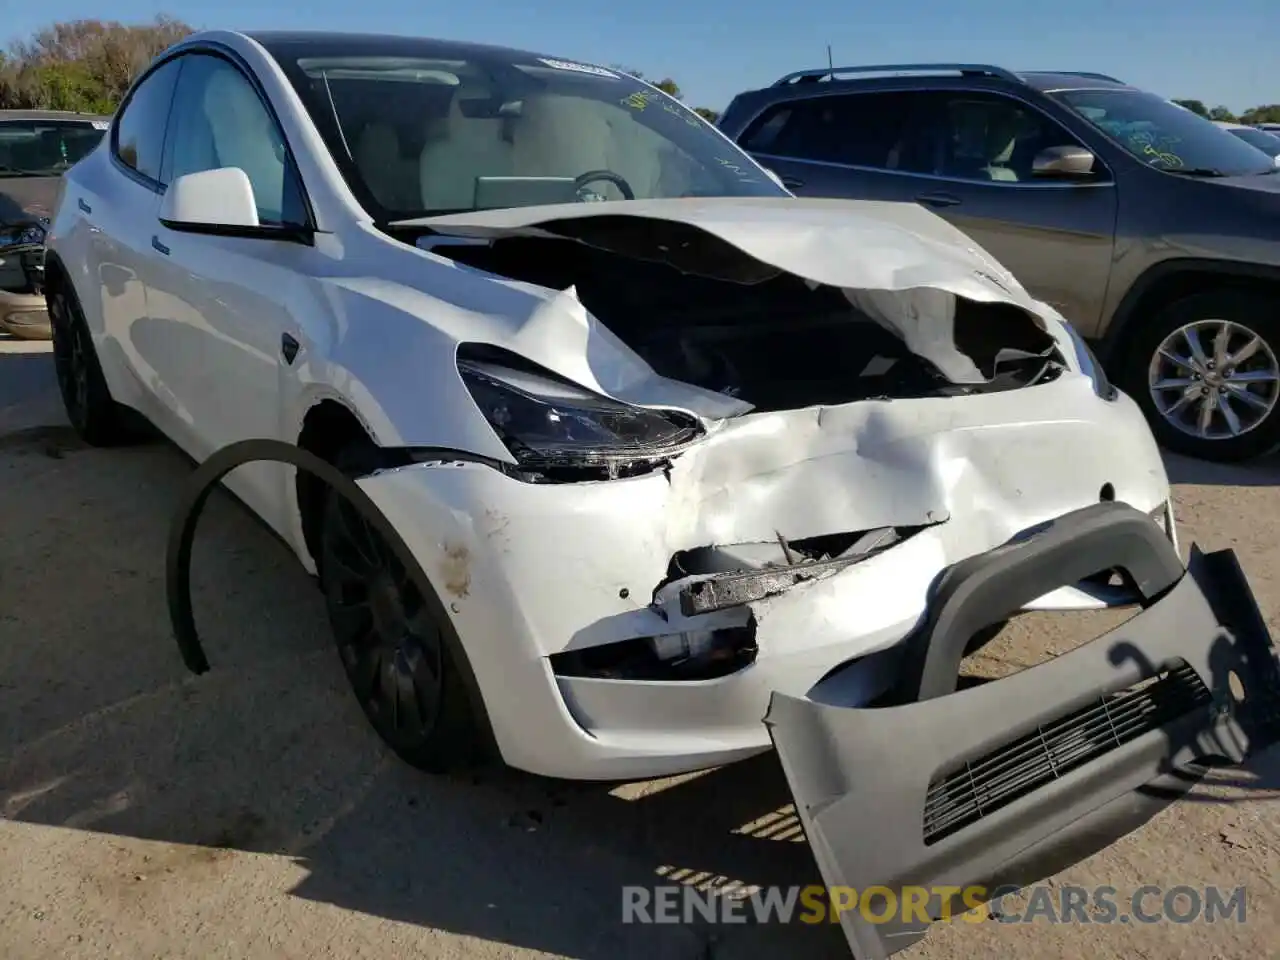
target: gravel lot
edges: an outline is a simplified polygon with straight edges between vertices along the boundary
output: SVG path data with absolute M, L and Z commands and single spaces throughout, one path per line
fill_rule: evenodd
M 163 554 L 168 522 L 190 464 L 165 444 L 107 452 L 80 447 L 61 417 L 46 346 L 0 342 L 0 874 L 0 954 L 7 958 L 419 957 L 722 958 L 849 956 L 835 926 L 623 926 L 619 886 L 660 882 L 659 872 L 764 884 L 819 883 L 811 857 L 786 809 L 790 798 L 772 756 L 689 778 L 611 788 L 550 782 L 512 773 L 474 780 L 430 779 L 389 758 L 361 717 L 330 648 L 317 593 L 284 549 L 223 495 L 214 499 L 202 524 L 195 562 L 196 609 L 215 669 L 199 679 L 186 675 L 170 636 L 164 594 Z M 903 958 L 918 960 L 972 956 L 1211 958 L 1279 956 L 1280 754 L 1204 789 L 1115 846 L 1055 879 L 1055 884 L 1109 884 L 1124 894 L 1146 884 L 1248 886 L 1246 924 L 960 925 L 938 929 Z M 1274 632 L 1280 612 L 1280 462 L 1231 469 L 1171 461 L 1183 541 L 1238 549 Z M 1100 631 L 1102 615 L 1025 618 L 1008 629 L 993 653 L 1008 666 L 1060 651 Z

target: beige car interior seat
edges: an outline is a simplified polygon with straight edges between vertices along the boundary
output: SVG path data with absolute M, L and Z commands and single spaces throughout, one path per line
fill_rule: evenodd
M 364 125 L 354 147 L 354 159 L 363 179 L 378 202 L 388 209 L 404 211 L 422 209 L 421 189 L 418 164 L 403 156 L 400 137 L 393 125 L 372 119 Z
M 433 123 L 428 130 L 428 138 L 420 154 L 418 173 L 423 209 L 435 211 L 473 209 L 475 202 L 476 178 L 480 176 L 511 176 L 517 174 L 513 147 L 506 137 L 508 121 L 500 117 L 467 117 L 461 107 L 461 99 L 481 99 L 484 95 L 469 83 L 454 94 L 446 117 Z

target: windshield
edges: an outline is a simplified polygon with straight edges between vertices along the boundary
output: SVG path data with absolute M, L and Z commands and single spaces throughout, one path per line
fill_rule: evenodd
M 1138 159 L 1158 169 L 1174 172 L 1189 171 L 1230 176 L 1270 173 L 1276 168 L 1253 147 L 1232 135 L 1209 120 L 1150 93 L 1128 90 L 1067 90 L 1053 94 Z
M 1229 128 L 1228 132 L 1247 143 L 1263 151 L 1273 157 L 1280 157 L 1280 137 L 1262 130 L 1250 128 Z
M 719 196 L 786 196 L 786 192 L 746 156 L 686 106 L 622 73 L 567 61 L 531 57 L 527 63 L 478 54 L 472 59 L 430 59 L 383 56 L 303 58 L 284 65 L 354 192 L 380 222 L 469 210 L 581 201 Z
M 52 120 L 0 120 L 0 176 L 58 176 L 81 159 L 97 145 L 107 126 L 106 120 L 96 122 Z

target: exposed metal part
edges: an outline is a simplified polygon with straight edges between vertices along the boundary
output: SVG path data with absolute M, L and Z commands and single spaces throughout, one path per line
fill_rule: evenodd
M 824 578 L 871 557 L 903 540 L 902 533 L 894 528 L 883 528 L 867 532 L 839 557 L 820 561 L 796 560 L 794 550 L 779 533 L 778 539 L 787 560 L 787 565 L 749 571 L 718 574 L 692 582 L 681 590 L 679 596 L 681 612 L 686 616 L 708 613 L 757 601 L 782 592 L 802 583 Z

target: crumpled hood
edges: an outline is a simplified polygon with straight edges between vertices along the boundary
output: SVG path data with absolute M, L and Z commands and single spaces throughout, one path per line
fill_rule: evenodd
M 496 239 L 517 236 L 573 239 L 629 257 L 674 261 L 686 272 L 736 276 L 743 285 L 784 272 L 836 289 L 957 384 L 985 380 L 971 358 L 957 350 L 954 334 L 957 298 L 1013 305 L 1050 333 L 1074 371 L 1072 340 L 1053 308 L 1033 300 L 1011 275 L 959 231 L 925 209 L 910 204 L 782 198 L 601 202 L 474 212 L 398 223 L 431 229 L 411 251 L 368 224 L 368 238 L 385 257 L 383 272 L 374 278 L 364 270 L 325 281 L 326 296 L 337 319 L 327 358 L 348 390 L 377 397 L 368 414 L 382 442 L 400 446 L 460 450 L 510 464 L 515 458 L 467 396 L 454 359 L 460 344 L 485 345 L 512 352 L 595 393 L 634 405 L 683 410 L 721 428 L 755 410 L 749 400 L 662 375 L 581 302 L 574 287 L 554 289 L 454 261 L 446 253 L 456 238 Z M 819 444 L 841 419 L 804 407 L 768 414 L 770 422 L 821 423 Z M 781 469 L 808 454 L 753 449 L 751 474 Z M 980 425 L 984 405 L 975 398 L 942 400 L 943 419 L 968 418 Z M 841 442 L 847 449 L 864 448 L 884 430 L 852 436 L 846 428 Z M 423 416 L 433 404 L 459 408 L 459 417 Z M 921 402 L 893 403 L 908 420 Z M 375 327 L 377 336 L 346 336 L 346 330 Z M 713 444 L 728 457 L 741 443 Z
M 844 288 L 897 291 L 929 286 L 980 301 L 1004 301 L 1035 311 L 1036 304 L 1013 276 L 960 230 L 917 204 L 812 198 L 725 198 L 616 201 L 504 208 L 403 221 L 401 225 L 427 226 L 450 235 L 480 237 L 523 236 L 564 236 L 568 224 L 575 238 L 611 249 L 609 222 L 621 218 L 683 224 L 695 227 L 767 264 L 817 283 Z
M 508 236 L 566 238 L 643 259 L 666 261 L 687 272 L 750 283 L 784 270 L 811 282 L 840 288 L 854 305 L 902 338 L 912 351 L 930 360 L 954 382 L 978 382 L 984 378 L 954 344 L 954 298 L 1009 303 L 1024 310 L 1057 336 L 1050 323 L 1061 319 L 1052 308 L 1032 298 L 1009 272 L 958 229 L 916 204 L 802 198 L 707 198 L 600 202 L 508 208 L 402 221 L 402 226 L 426 226 L 445 235 L 493 239 Z M 740 255 L 726 257 L 726 246 Z

